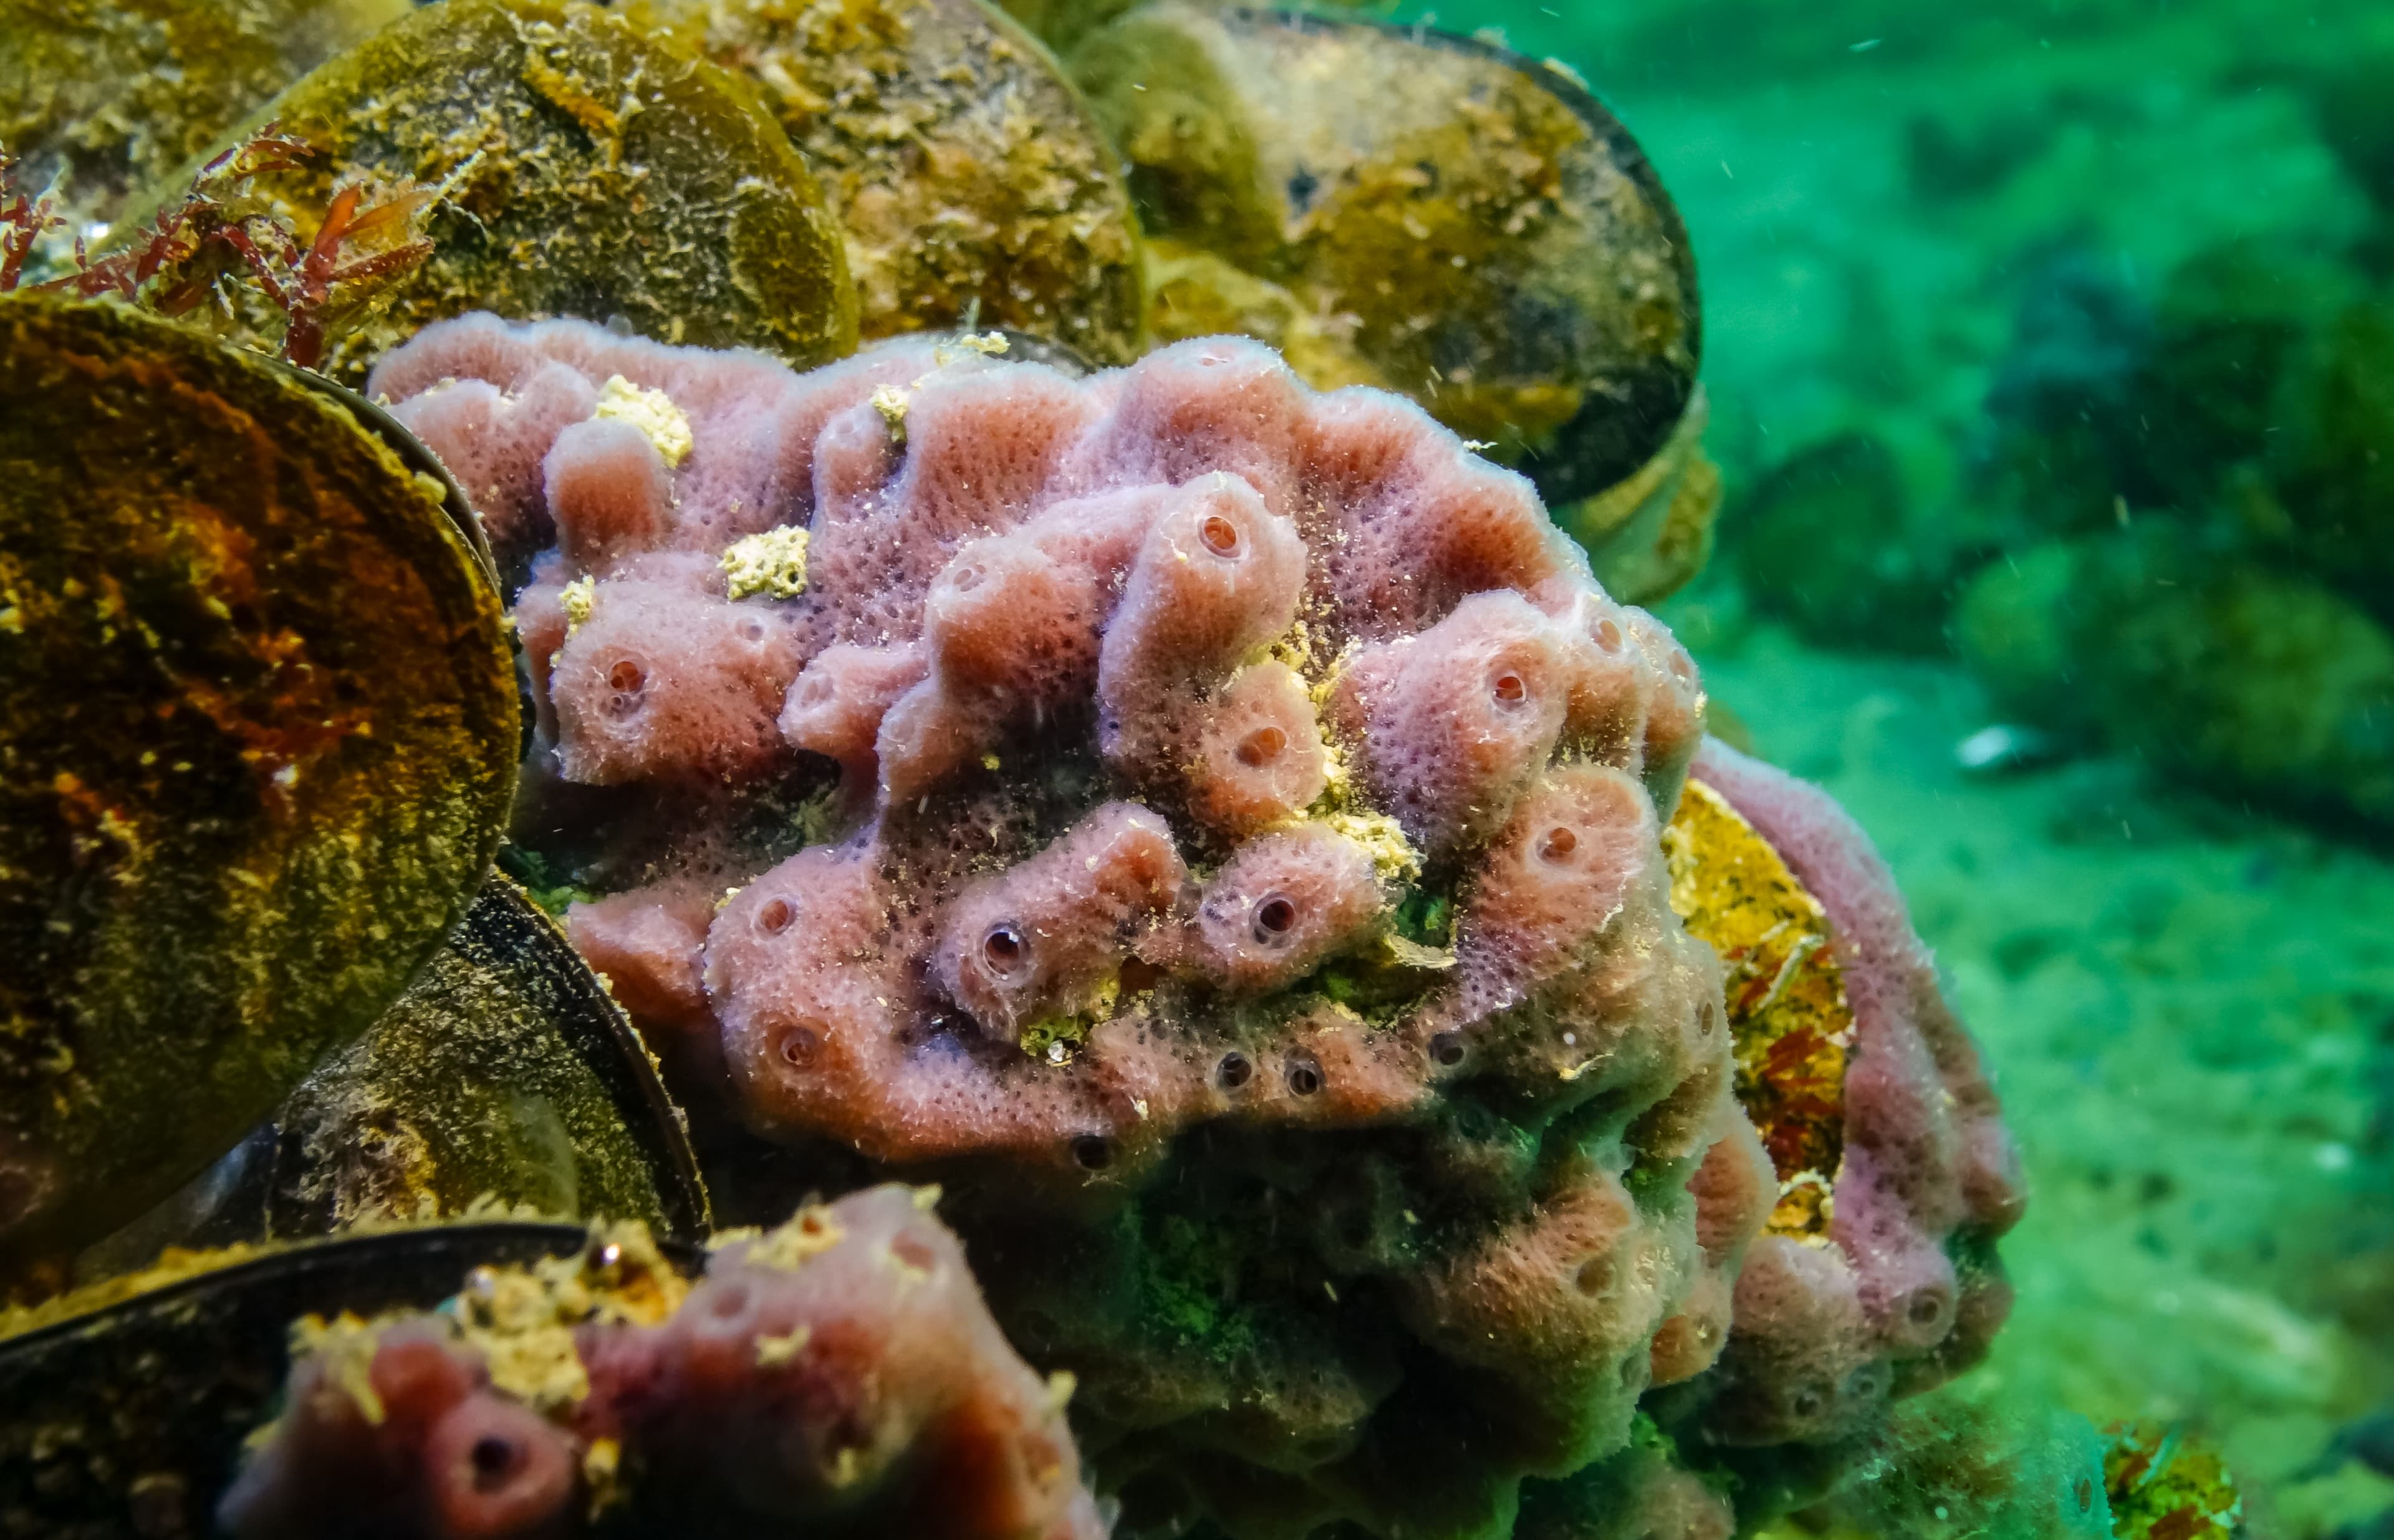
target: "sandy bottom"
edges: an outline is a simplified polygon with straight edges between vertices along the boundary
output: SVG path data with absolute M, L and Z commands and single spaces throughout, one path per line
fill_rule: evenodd
M 2033 1195 L 2028 1218 L 2004 1249 L 2019 1294 L 2013 1320 L 1983 1375 L 2102 1421 L 2139 1415 L 2183 1420 L 2217 1440 L 2287 1540 L 2301 1540 L 2394 1507 L 2394 1484 L 2353 1468 L 2331 1477 L 2303 1477 L 2339 1424 L 2394 1399 L 2394 860 L 2279 820 L 2153 784 L 2131 762 L 2090 758 L 1992 780 L 1964 775 L 1952 746 L 1989 720 L 1977 690 L 1956 667 L 1824 655 L 1767 627 L 1703 662 L 1710 689 L 1747 726 L 1760 754 L 1831 790 L 1868 828 L 1895 869 L 1957 1004 L 1985 1046 L 2025 1154 Z

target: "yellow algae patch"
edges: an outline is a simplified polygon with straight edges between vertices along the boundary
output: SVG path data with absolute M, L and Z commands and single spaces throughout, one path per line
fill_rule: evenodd
M 372 1384 L 371 1368 L 378 1345 L 376 1326 L 348 1311 L 330 1321 L 315 1315 L 303 1316 L 289 1331 L 293 1358 L 316 1356 L 325 1379 L 349 1397 L 367 1423 L 379 1426 L 387 1410 Z
M 742 1259 L 750 1265 L 794 1271 L 813 1258 L 836 1247 L 845 1238 L 844 1228 L 828 1206 L 809 1205 L 783 1225 L 755 1237 Z M 728 1239 L 747 1239 L 747 1235 L 728 1233 L 717 1242 L 718 1247 Z
M 454 1302 L 453 1315 L 462 1338 L 480 1351 L 494 1387 L 543 1412 L 572 1405 L 588 1394 L 588 1380 L 574 1343 L 574 1327 L 592 1321 L 652 1326 L 668 1318 L 687 1295 L 691 1286 L 659 1253 L 646 1227 L 630 1221 L 596 1232 L 592 1245 L 572 1256 L 545 1260 L 527 1268 L 477 1269 Z
M 1362 847 L 1370 855 L 1376 870 L 1387 881 L 1404 882 L 1419 877 L 1423 860 L 1394 818 L 1377 811 L 1345 809 L 1322 814 L 1314 821 Z
M 565 585 L 559 595 L 560 602 L 568 620 L 570 632 L 588 620 L 595 605 L 595 579 L 586 574 Z
M 598 419 L 625 422 L 642 433 L 669 467 L 678 467 L 694 447 L 694 435 L 688 417 L 664 391 L 637 386 L 621 375 L 611 375 L 599 391 L 595 415 Z
M 1011 347 L 1009 339 L 998 331 L 983 334 L 967 333 L 949 342 L 936 346 L 933 353 L 935 363 L 943 367 L 968 355 L 994 358 L 1006 354 Z
M 888 428 L 893 444 L 902 447 L 906 441 L 905 423 L 911 399 L 906 391 L 886 384 L 875 389 L 870 399 L 870 403 L 883 417 Z
M 810 1330 L 802 1324 L 786 1334 L 758 1336 L 756 1345 L 756 1362 L 762 1369 L 779 1367 L 795 1360 L 810 1339 Z
M 622 1449 L 618 1439 L 601 1437 L 592 1441 L 583 1454 L 581 1464 L 585 1489 L 588 1494 L 587 1511 L 594 1517 L 619 1505 L 625 1497 L 621 1485 Z
M 2243 1533 L 2242 1499 L 2234 1476 L 2217 1452 L 2182 1430 L 2148 1420 L 2115 1423 L 2105 1428 L 2104 1478 L 2116 1534 L 2124 1540 L 2192 1540 L 2204 1536 L 2226 1536 Z
M 807 586 L 809 533 L 802 527 L 785 525 L 739 539 L 724 551 L 720 565 L 727 575 L 729 598 L 736 600 L 760 594 L 777 599 L 796 599 Z
M 1842 1153 L 1842 1089 L 1853 1024 L 1825 913 L 1772 847 L 1713 788 L 1691 781 L 1663 839 L 1671 879 L 1671 903 L 1690 932 L 1712 946 L 1724 964 L 1727 1013 L 1735 1046 L 1737 1095 L 1769 1150 L 1781 1182 L 1781 1199 L 1768 1225 L 1774 1234 L 1824 1236 L 1833 1210 L 1833 1182 Z
M 1389 930 L 1381 936 L 1383 947 L 1396 963 L 1403 967 L 1432 971 L 1442 971 L 1453 968 L 1457 963 L 1457 954 L 1453 948 L 1438 948 L 1415 941 Z

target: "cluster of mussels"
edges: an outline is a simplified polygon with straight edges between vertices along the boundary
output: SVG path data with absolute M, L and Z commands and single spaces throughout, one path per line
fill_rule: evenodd
M 1709 740 L 1694 664 L 1644 610 L 1703 560 L 1711 506 L 1687 239 L 1635 143 L 1563 71 L 1427 31 L 1186 4 L 990 7 L 975 0 L 445 0 L 429 7 L 242 0 L 112 30 L 0 0 L 0 40 L 72 88 L 0 85 L 0 129 L 54 190 L 0 196 L 0 1534 L 531 1536 L 835 1530 L 960 1537 L 1720 1535 L 1827 1499 L 1884 1450 L 1890 1405 L 1973 1363 L 2008 1304 L 1993 1247 L 2022 1199 L 1992 1090 L 1868 840 L 1821 794 Z

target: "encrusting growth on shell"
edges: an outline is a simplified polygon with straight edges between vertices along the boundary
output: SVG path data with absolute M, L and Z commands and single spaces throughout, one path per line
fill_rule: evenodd
M 2019 1220 L 2026 1200 L 2018 1157 L 1974 1044 L 1943 998 L 1927 949 L 1915 934 L 1891 874 L 1854 821 L 1822 791 L 1710 740 L 1696 761 L 1695 777 L 1761 837 L 1823 915 L 1853 1022 L 1850 1057 L 1842 1075 L 1839 1158 L 1826 1242 L 1773 1232 L 1756 1240 L 1736 1282 L 1736 1333 L 1722 1364 L 1710 1421 L 1714 1437 L 1731 1444 L 1770 1444 L 1848 1430 L 1887 1397 L 1926 1389 L 1979 1361 L 2009 1310 L 2012 1292 L 1994 1254 L 1994 1242 Z

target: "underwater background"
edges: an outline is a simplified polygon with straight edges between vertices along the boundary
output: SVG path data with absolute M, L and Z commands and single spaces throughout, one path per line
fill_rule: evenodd
M 1634 130 L 1680 202 L 1697 251 L 1706 309 L 1703 369 L 1729 501 L 1708 573 L 1662 611 L 1765 757 L 1829 788 L 1878 841 L 1990 1061 L 2024 1152 L 2033 1199 L 2006 1249 L 2019 1303 L 1977 1389 L 2022 1391 L 2095 1418 L 2169 1417 L 2216 1440 L 2288 1536 L 2360 1531 L 2394 1503 L 2394 1481 L 2322 1455 L 2341 1428 L 2394 1399 L 2394 884 L 2381 786 L 2394 725 L 2383 625 L 2394 607 L 2381 522 L 2376 566 L 2342 564 L 2318 532 L 2220 533 L 2256 520 L 2243 467 L 2188 476 L 2203 459 L 2267 461 L 2278 440 L 2299 438 L 2321 463 L 2394 463 L 2394 336 L 2384 320 L 2394 241 L 2394 12 L 2380 5 L 2246 0 L 2018 0 L 1940 7 L 1871 0 L 1650 0 L 1638 6 L 1524 3 L 1409 7 L 1403 19 L 1498 30 L 1514 48 L 1571 62 Z M 2191 672 L 2214 665 L 2202 638 L 2243 582 L 2277 584 L 2253 625 L 2335 637 L 2176 691 L 2106 680 L 2104 658 L 2137 647 L 2137 606 L 2111 598 L 2047 696 L 2075 703 L 2042 725 L 2002 698 L 2005 648 L 1966 663 L 1956 620 L 1986 569 L 2052 560 L 2059 541 L 2182 531 L 2222 610 L 2158 616 L 2159 646 Z M 2322 796 L 2273 796 L 2299 775 L 2203 762 L 2194 721 L 2281 714 L 2278 733 L 2350 745 Z M 1994 724 L 2033 729 L 2029 757 L 1982 739 L 1966 770 L 1956 748 Z M 2280 378 L 2304 368 L 2348 376 L 2342 392 Z

